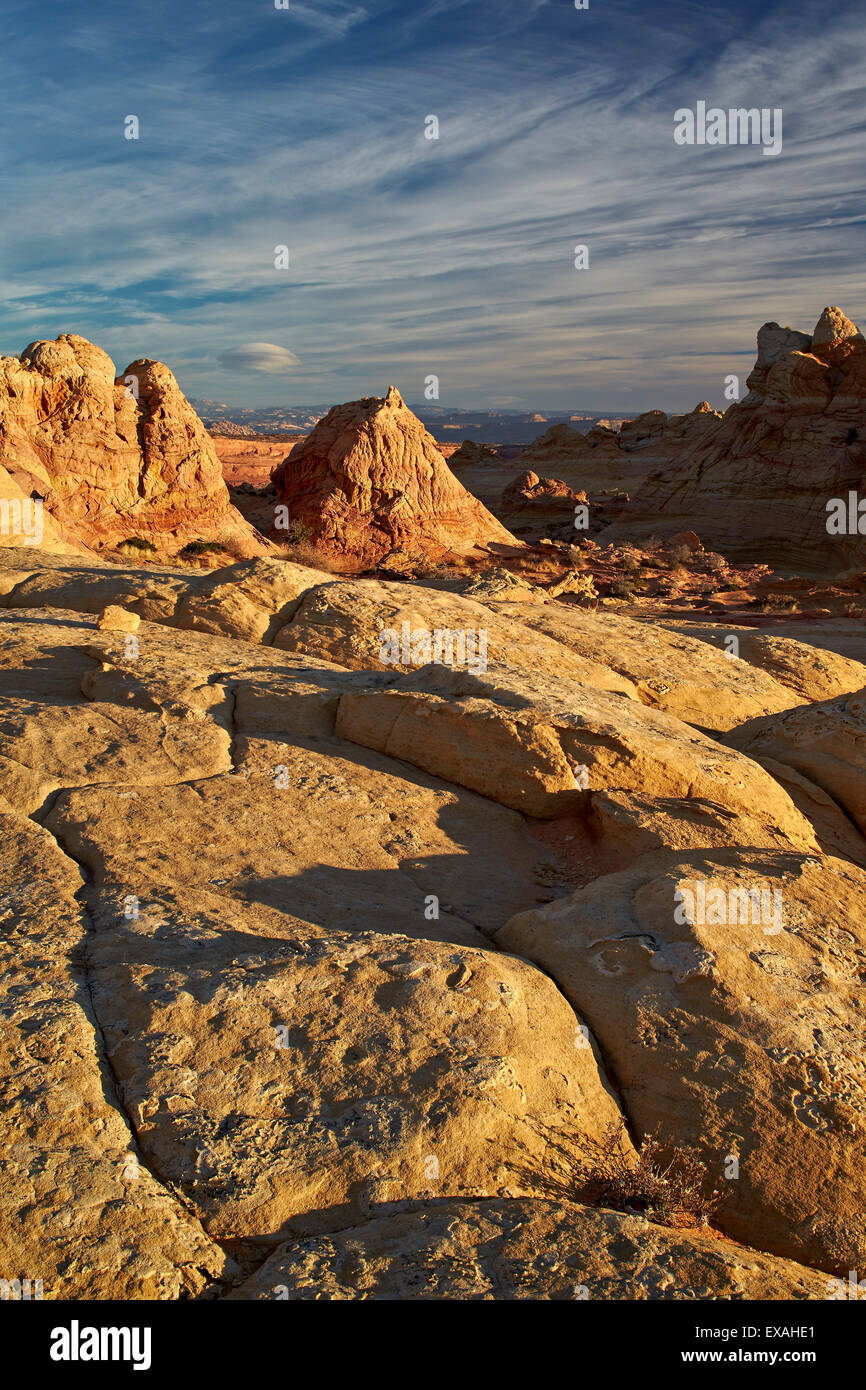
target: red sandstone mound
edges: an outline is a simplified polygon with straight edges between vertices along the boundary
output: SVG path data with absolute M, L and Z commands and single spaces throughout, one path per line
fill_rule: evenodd
M 835 307 L 825 308 L 812 336 L 768 322 L 759 330 L 757 363 L 747 381 L 749 393 L 677 458 L 675 467 L 647 480 L 617 524 L 601 534 L 603 540 L 636 539 L 654 532 L 659 535 L 687 527 L 698 532 L 705 544 L 734 557 L 816 572 L 838 572 L 864 565 L 866 542 L 861 534 L 828 534 L 828 501 L 866 495 L 866 342 L 854 323 Z
M 106 550 L 132 540 L 166 555 L 173 555 L 192 542 L 212 545 L 239 559 L 267 553 L 271 548 L 231 505 L 219 460 L 204 427 L 164 364 L 144 359 L 132 363 L 119 379 L 107 353 L 75 334 L 31 343 L 19 357 L 0 357 L 0 496 L 44 499 L 44 544 L 50 548 Z M 19 528 L 8 522 L 0 528 L 0 544 L 22 544 Z
M 586 501 L 586 494 L 574 492 L 566 483 L 554 478 L 542 477 L 530 470 L 519 475 L 503 490 L 502 501 L 504 507 L 519 508 L 573 511 L 574 503 Z
M 372 397 L 334 407 L 272 473 L 278 503 L 288 507 L 290 522 L 302 524 L 316 548 L 366 567 L 373 567 L 397 549 L 432 562 L 478 558 L 493 548 L 514 548 L 520 544 L 452 474 L 435 442 L 392 385 L 384 398 Z

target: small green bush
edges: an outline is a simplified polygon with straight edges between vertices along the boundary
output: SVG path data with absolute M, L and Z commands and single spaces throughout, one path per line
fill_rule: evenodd
M 207 542 L 198 540 L 188 543 L 183 549 L 182 554 L 192 556 L 201 555 L 212 552 L 222 551 L 224 548 L 220 543 L 212 542 Z
M 305 523 L 298 519 L 291 521 L 285 531 L 285 543 L 289 545 L 298 546 L 306 546 L 310 544 L 311 538 L 311 532 Z

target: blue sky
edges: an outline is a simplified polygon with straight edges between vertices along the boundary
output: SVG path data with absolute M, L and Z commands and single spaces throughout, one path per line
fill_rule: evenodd
M 268 0 L 154 0 L 142 9 L 102 0 L 6 0 L 0 19 L 0 236 L 0 352 L 18 353 L 31 339 L 78 331 L 103 346 L 121 368 L 140 355 L 167 361 L 188 395 L 241 404 L 307 404 L 383 393 L 391 381 L 416 402 L 430 373 L 440 377 L 440 405 L 518 409 L 687 410 L 703 397 L 722 407 L 725 374 L 749 372 L 759 323 L 772 319 L 809 331 L 826 303 L 862 314 L 865 25 L 860 4 L 592 0 L 583 12 L 569 0 L 411 0 L 291 0 L 287 12 Z M 783 152 L 770 159 L 757 147 L 679 147 L 673 141 L 674 111 L 702 100 L 715 105 L 783 108 Z M 590 269 L 574 270 L 575 244 L 590 246 Z M 290 247 L 290 269 L 274 269 L 274 247 Z M 123 139 L 126 116 L 140 118 L 140 140 Z M 439 119 L 439 140 L 424 139 L 426 116 Z

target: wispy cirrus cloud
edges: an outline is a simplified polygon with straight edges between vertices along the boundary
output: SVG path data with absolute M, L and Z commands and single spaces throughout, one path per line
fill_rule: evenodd
M 562 3 L 476 5 L 442 0 L 431 8 L 382 3 L 313 5 L 281 11 L 216 3 L 187 10 L 155 0 L 145 31 L 102 0 L 87 7 L 86 19 L 58 0 L 46 0 L 48 27 L 28 24 L 23 5 L 0 20 L 0 89 L 5 130 L 0 229 L 4 244 L 2 339 L 7 346 L 63 331 L 84 331 L 121 361 L 147 354 L 173 362 L 188 393 L 240 401 L 323 400 L 380 392 L 391 379 L 416 399 L 429 372 L 439 376 L 443 403 L 470 405 L 507 397 L 526 407 L 687 408 L 704 396 L 720 405 L 725 374 L 748 365 L 758 324 L 771 317 L 809 328 L 828 301 L 859 313 L 862 215 L 858 195 L 865 125 L 852 76 L 866 57 L 866 41 L 851 5 L 815 13 L 738 0 L 716 6 L 611 0 L 581 13 Z M 673 111 L 700 98 L 721 104 L 783 107 L 784 154 L 770 161 L 754 148 L 680 148 L 672 143 Z M 233 354 L 289 342 L 298 360 L 271 369 Z M 123 140 L 123 118 L 140 115 L 141 140 Z M 574 244 L 590 245 L 590 270 L 574 270 Z M 275 247 L 291 247 L 291 269 L 275 268 Z M 439 119 L 439 140 L 423 136 L 428 114 Z

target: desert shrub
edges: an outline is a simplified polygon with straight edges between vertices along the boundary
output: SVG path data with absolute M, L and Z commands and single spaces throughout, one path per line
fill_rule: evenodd
M 721 1205 L 722 1195 L 709 1180 L 705 1166 L 697 1150 L 688 1146 L 665 1146 L 657 1132 L 646 1137 L 637 1150 L 637 1163 L 621 1148 L 618 1126 L 612 1124 L 598 1145 L 586 1181 L 595 1191 L 595 1205 L 642 1215 L 655 1224 L 668 1226 L 706 1225 Z
M 181 553 L 184 555 L 195 556 L 224 550 L 224 546 L 218 543 L 196 540 L 188 543 L 183 549 Z
M 657 1131 L 643 1139 L 635 1151 L 623 1146 L 623 1129 L 613 1121 L 598 1138 L 564 1132 L 542 1124 L 538 1129 L 546 1144 L 544 1173 L 518 1166 L 515 1173 L 543 1196 L 642 1216 L 654 1224 L 673 1227 L 706 1226 L 723 1205 L 725 1194 L 710 1177 L 698 1150 L 689 1146 L 664 1144 Z
M 155 547 L 151 542 L 144 538 L 138 537 L 131 537 L 121 542 L 118 548 L 125 547 L 123 548 L 155 553 Z
M 453 587 L 455 584 L 465 582 L 466 576 L 465 572 L 457 566 L 442 562 L 437 563 L 424 563 L 415 572 L 415 578 L 432 587 Z
M 312 537 L 308 526 L 302 521 L 298 519 L 294 519 L 289 524 L 285 530 L 284 535 L 286 544 L 293 546 L 306 546 L 310 544 Z
M 723 556 L 715 552 L 709 552 L 704 557 L 704 567 L 709 571 L 713 573 L 718 573 L 727 569 L 727 562 Z
M 335 557 L 330 556 L 325 552 L 319 552 L 314 546 L 307 544 L 298 544 L 292 548 L 291 559 L 297 564 L 329 573 L 341 573 L 348 569 Z
M 679 545 L 671 549 L 670 555 L 673 562 L 680 565 L 687 564 L 693 560 L 693 551 L 687 546 L 683 545 Z
M 612 583 L 609 594 L 613 597 L 624 599 L 630 599 L 636 597 L 636 591 L 632 584 L 626 580 L 617 580 Z

